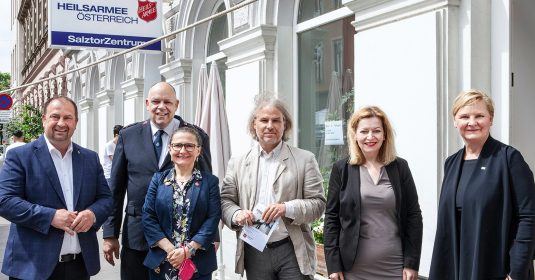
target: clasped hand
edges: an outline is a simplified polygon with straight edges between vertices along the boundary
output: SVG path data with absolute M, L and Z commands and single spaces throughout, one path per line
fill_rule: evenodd
M 69 211 L 65 209 L 58 209 L 56 211 L 51 224 L 54 227 L 62 230 L 66 232 L 71 235 L 73 235 L 76 233 L 86 232 L 93 226 L 95 219 L 94 213 L 90 210 L 84 210 L 80 212 L 76 211 Z
M 171 250 L 167 255 L 167 260 L 175 269 L 179 269 L 179 268 L 182 263 L 186 258 L 186 251 L 182 248 L 178 248 Z

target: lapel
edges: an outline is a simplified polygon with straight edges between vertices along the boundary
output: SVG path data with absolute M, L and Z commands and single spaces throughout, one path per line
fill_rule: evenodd
M 169 185 L 169 186 L 164 183 L 168 178 L 175 174 L 172 168 L 168 173 L 164 173 L 164 176 L 160 177 L 163 179 L 159 183 L 156 198 L 162 200 L 167 208 L 166 211 L 167 215 L 164 215 L 168 218 L 164 222 L 163 228 L 167 231 L 168 236 L 172 236 L 173 226 L 173 213 L 174 215 L 173 206 L 173 187 Z
M 170 151 L 168 150 L 161 167 L 159 170 L 161 171 L 166 170 L 174 166 L 171 164 Z M 174 127 L 174 122 L 173 124 L 174 119 L 170 125 L 173 125 L 173 129 L 174 128 L 171 134 L 167 136 L 171 137 L 173 132 L 177 129 L 184 126 L 188 126 L 190 124 L 188 124 L 179 116 L 175 115 L 174 118 L 176 121 L 177 119 L 179 123 L 178 127 Z M 163 145 L 167 145 L 167 143 L 163 143 Z M 152 134 L 151 136 L 151 141 L 152 139 Z
M 259 155 L 259 147 L 257 143 L 252 149 L 250 153 L 247 156 L 245 160 L 245 165 L 244 167 L 247 172 L 244 174 L 249 174 L 243 179 L 247 180 L 243 186 L 247 189 L 249 200 L 248 209 L 252 209 L 254 207 L 255 203 L 257 188 L 258 169 Z
M 57 194 L 63 205 L 67 207 L 60 183 L 59 178 L 55 169 L 55 166 L 47 146 L 46 141 L 42 135 L 37 141 L 34 152 L 36 157 L 51 185 L 54 190 Z
M 77 204 L 81 191 L 82 184 L 83 170 L 85 170 L 84 163 L 85 163 L 81 154 L 80 147 L 73 143 L 72 161 L 73 175 L 73 209 L 77 210 L 76 209 Z
M 282 143 L 280 154 L 278 158 L 278 165 L 276 169 L 276 172 L 275 177 L 273 183 L 273 191 L 275 198 L 276 202 L 282 201 L 281 200 L 282 193 L 279 188 L 282 184 L 282 183 L 278 181 L 281 175 L 287 167 L 287 161 L 290 155 L 290 149 L 286 143 Z
M 397 159 L 385 166 L 385 170 L 387 173 L 393 189 L 395 197 L 396 207 L 397 212 L 400 213 L 401 205 L 401 182 L 399 169 Z
M 196 204 L 198 200 L 200 193 L 201 187 L 205 187 L 204 185 L 206 181 L 206 180 L 199 181 L 199 180 L 194 179 L 191 186 L 191 195 L 190 200 L 191 198 L 189 212 L 188 214 L 189 218 L 188 217 L 189 222 L 188 222 L 190 227 L 191 227 L 193 216 L 193 214 L 195 211 Z M 189 232 L 191 232 L 191 228 L 188 228 Z
M 145 120 L 142 124 L 140 134 L 140 141 L 141 145 L 138 145 L 140 155 L 149 155 L 148 159 L 151 165 L 155 167 L 153 170 L 159 170 L 158 159 L 156 158 L 156 154 L 154 149 L 154 145 L 152 139 L 153 135 L 152 134 L 150 122 L 149 120 Z
M 346 191 L 354 201 L 356 206 L 356 213 L 360 213 L 361 198 L 360 185 L 361 184 L 360 177 L 360 165 L 353 165 L 348 163 L 345 163 L 348 168 L 347 173 L 348 171 L 347 178 L 347 184 L 344 182 L 342 182 L 341 192 L 345 190 L 342 188 L 348 188 L 344 191 Z

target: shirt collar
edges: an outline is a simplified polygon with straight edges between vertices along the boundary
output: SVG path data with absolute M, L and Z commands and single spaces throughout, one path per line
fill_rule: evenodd
M 163 129 L 162 129 L 166 134 L 170 136 L 174 131 L 176 126 L 178 128 L 180 124 L 180 121 L 175 118 L 173 118 L 171 122 Z M 161 129 L 157 126 L 151 121 L 150 122 L 151 130 L 153 137 L 157 131 Z
M 280 141 L 278 145 L 269 153 L 263 150 L 260 144 L 258 144 L 258 149 L 259 155 L 260 157 L 269 158 L 275 158 L 279 156 L 281 149 L 282 151 L 282 146 L 284 141 Z
M 46 142 L 47 146 L 48 149 L 51 154 L 54 151 L 60 154 L 61 156 L 61 152 L 56 148 L 52 145 L 48 138 L 44 135 L 44 138 Z M 68 153 L 72 153 L 73 149 L 73 146 L 72 141 L 71 141 L 67 150 L 66 154 Z

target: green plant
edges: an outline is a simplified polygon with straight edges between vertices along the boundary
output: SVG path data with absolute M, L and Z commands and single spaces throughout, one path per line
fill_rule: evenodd
M 12 118 L 10 120 L 7 124 L 7 128 L 6 129 L 8 137 L 11 137 L 15 131 L 20 130 L 23 132 L 24 138 L 26 142 L 39 137 L 43 132 L 42 122 L 41 117 L 41 111 L 34 107 L 30 105 L 22 105 L 22 107 L 20 115 Z
M 312 230 L 315 242 L 321 244 L 325 243 L 324 242 L 323 236 L 324 220 L 324 216 L 321 217 L 312 223 Z

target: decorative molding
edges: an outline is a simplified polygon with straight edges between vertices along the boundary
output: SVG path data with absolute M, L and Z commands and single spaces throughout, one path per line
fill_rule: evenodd
M 191 59 L 177 59 L 158 67 L 160 73 L 165 79 L 168 83 L 173 84 L 178 84 L 191 83 L 192 61 Z
M 127 100 L 141 97 L 142 98 L 143 98 L 144 86 L 144 79 L 136 78 L 132 78 L 121 83 L 121 88 L 123 89 L 124 93 L 124 100 Z
M 87 112 L 91 110 L 93 106 L 93 99 L 91 98 L 84 98 L 78 101 L 78 105 L 80 109 L 81 112 Z
M 342 0 L 342 5 L 343 5 L 349 8 L 356 13 L 370 8 L 379 6 L 387 2 L 393 2 L 390 0 Z
M 355 12 L 355 20 L 353 23 L 357 32 L 380 26 L 397 21 L 434 11 L 450 7 L 457 7 L 460 5 L 459 0 L 431 0 L 409 1 L 370 0 L 347 0 L 342 3 Z
M 259 25 L 261 26 L 255 27 L 219 42 L 220 49 L 227 57 L 227 65 L 229 69 L 234 67 L 263 59 L 273 59 L 274 55 L 275 42 L 277 33 L 277 27 L 268 25 Z
M 96 97 L 98 104 L 99 107 L 109 106 L 113 105 L 114 97 L 114 90 L 107 89 L 101 91 L 96 94 Z

